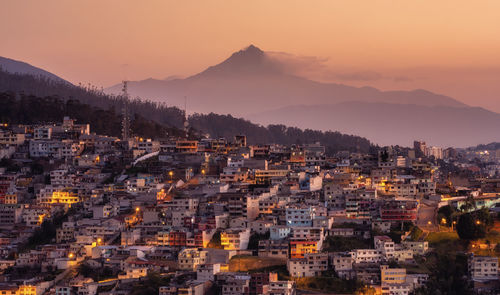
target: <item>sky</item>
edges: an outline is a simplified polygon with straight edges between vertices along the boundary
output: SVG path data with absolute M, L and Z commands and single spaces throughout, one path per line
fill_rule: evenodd
M 54 73 L 74 83 L 90 83 L 97 86 L 108 87 L 124 79 L 139 80 L 151 77 L 162 79 L 173 75 L 188 76 L 196 73 L 227 58 L 231 53 L 253 44 L 265 51 L 285 52 L 300 60 L 312 60 L 315 66 L 304 69 L 302 74 L 312 79 L 358 86 L 372 86 L 382 89 L 424 89 L 451 96 L 473 106 L 480 106 L 500 113 L 500 0 L 445 0 L 393 1 L 277 0 L 230 1 L 226 0 L 194 1 L 147 0 L 87 0 L 83 1 L 51 0 L 1 0 L 0 5 L 0 56 L 21 60 Z

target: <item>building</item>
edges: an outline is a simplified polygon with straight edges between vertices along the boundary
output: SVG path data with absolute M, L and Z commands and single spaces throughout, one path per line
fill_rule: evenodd
M 375 236 L 374 239 L 374 245 L 375 249 L 379 250 L 383 256 L 385 260 L 390 260 L 394 258 L 395 252 L 395 244 L 391 238 L 387 236 Z
M 178 255 L 178 265 L 181 270 L 189 270 L 193 271 L 196 270 L 198 265 L 205 264 L 208 262 L 208 251 L 200 249 L 192 248 L 188 248 L 182 250 Z
M 384 205 L 380 206 L 380 215 L 383 221 L 416 221 L 417 217 L 418 205 L 418 201 L 400 200 L 392 200 L 385 203 Z
M 270 282 L 268 295 L 294 295 L 296 294 L 295 289 L 295 285 L 294 281 L 273 281 L 275 282 Z
M 409 284 L 405 283 L 397 283 L 393 284 L 387 283 L 383 283 L 381 286 L 381 294 L 384 295 L 406 295 L 410 294 L 411 289 Z
M 477 281 L 499 280 L 499 270 L 498 268 L 499 266 L 498 258 L 494 256 L 478 256 L 471 254 L 468 260 L 468 268 L 469 274 L 472 280 Z
M 286 208 L 286 225 L 290 227 L 297 227 L 301 226 L 306 227 L 310 227 L 312 226 L 312 222 L 314 215 L 313 209 L 309 207 L 310 208 Z
M 414 255 L 424 255 L 428 252 L 429 248 L 429 246 L 427 241 L 403 241 L 402 244 L 405 248 L 410 250 L 412 251 Z
M 287 259 L 289 250 L 289 245 L 288 241 L 280 240 L 261 240 L 259 241 L 258 250 L 258 256 L 261 257 L 276 258 L 283 259 Z
M 287 261 L 287 268 L 289 272 L 292 277 L 312 277 L 322 275 L 320 274 L 328 269 L 328 253 L 308 253 L 304 254 L 304 258 L 292 258 Z
M 278 240 L 287 238 L 291 233 L 291 228 L 287 226 L 281 226 L 277 225 L 279 226 L 272 226 L 270 229 L 270 239 L 273 240 Z
M 216 274 L 220 272 L 221 270 L 221 265 L 218 263 L 214 264 L 200 264 L 198 265 L 196 270 L 197 274 L 197 281 L 204 282 L 209 281 L 213 281 Z
M 406 281 L 406 269 L 404 268 L 391 268 L 390 269 L 388 265 L 382 265 L 380 266 L 381 274 L 381 280 L 382 284 L 386 283 L 395 284 L 393 283 L 400 284 L 405 283 Z
M 308 254 L 313 253 L 311 254 L 318 253 L 321 249 L 321 245 L 322 247 L 321 241 L 312 241 L 302 240 L 298 240 L 296 241 L 290 241 L 290 256 L 292 259 L 295 258 L 304 258 L 305 254 Z
M 353 263 L 359 264 L 360 263 L 378 263 L 382 261 L 383 257 L 382 253 L 380 250 L 374 249 L 356 249 L 350 252 L 353 260 Z
M 353 278 L 355 274 L 353 270 L 353 261 L 352 257 L 350 253 L 340 252 L 336 252 L 338 253 L 334 253 L 331 257 L 331 264 L 333 268 L 339 277 L 345 279 L 351 279 Z
M 250 229 L 229 229 L 221 232 L 221 244 L 225 250 L 243 250 L 247 249 L 250 237 Z

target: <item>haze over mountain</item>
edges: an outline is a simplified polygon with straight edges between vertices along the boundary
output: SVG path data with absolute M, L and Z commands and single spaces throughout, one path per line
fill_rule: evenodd
M 129 90 L 132 95 L 164 102 L 183 108 L 185 96 L 187 98 L 188 112 L 214 113 L 228 113 L 246 118 L 261 124 L 278 123 L 305 128 L 339 131 L 345 133 L 364 136 L 376 143 L 385 145 L 396 144 L 409 146 L 414 139 L 425 140 L 433 145 L 462 147 L 500 140 L 500 133 L 496 131 L 500 123 L 500 115 L 481 108 L 471 107 L 450 97 L 429 92 L 425 90 L 401 91 L 383 91 L 370 87 L 353 87 L 341 84 L 316 82 L 290 73 L 290 66 L 271 53 L 267 53 L 254 46 L 250 46 L 232 54 L 228 59 L 197 74 L 183 79 L 158 80 L 150 79 L 129 83 Z M 121 86 L 116 85 L 105 90 L 110 93 L 119 93 Z
M 355 134 L 366 138 L 381 145 L 399 144 L 408 146 L 416 139 L 424 139 L 434 145 L 446 147 L 450 146 L 461 147 L 494 141 L 500 139 L 499 129 L 500 123 L 500 114 L 476 107 L 427 106 L 383 103 L 371 103 L 354 101 L 338 103 L 334 105 L 294 106 L 287 107 L 254 115 L 249 117 L 251 121 L 263 124 L 274 124 L 278 122 L 290 126 L 299 126 L 306 128 L 325 130 L 334 127 L 337 131 L 348 134 Z
M 10 73 L 27 74 L 34 76 L 43 77 L 58 82 L 62 82 L 69 83 L 69 82 L 52 73 L 24 62 L 11 59 L 0 56 L 0 68 L 5 71 Z
M 335 83 L 322 83 L 299 77 L 287 72 L 289 65 L 254 46 L 250 46 L 233 54 L 223 62 L 185 79 L 178 79 L 164 80 L 150 79 L 129 83 L 129 90 L 131 95 L 165 102 L 170 105 L 184 107 L 184 96 L 188 99 L 188 112 L 206 112 L 227 113 L 239 116 L 247 116 L 254 113 L 279 108 L 285 106 L 307 104 L 330 104 L 353 100 L 369 102 L 408 103 L 432 106 L 436 105 L 465 106 L 463 103 L 446 96 L 434 94 L 424 90 L 406 91 L 380 91 L 374 88 L 368 87 L 357 88 Z M 104 91 L 116 94 L 121 91 L 121 85 L 117 84 Z

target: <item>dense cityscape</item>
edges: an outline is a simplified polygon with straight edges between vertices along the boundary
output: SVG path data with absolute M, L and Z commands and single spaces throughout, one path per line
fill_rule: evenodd
M 500 146 L 496 145 L 467 149 L 440 148 L 416 140 L 413 148 L 379 147 L 375 153 L 340 151 L 328 156 L 322 143 L 287 145 L 270 144 L 249 145 L 244 134 L 230 138 L 186 138 L 186 135 L 155 140 L 130 136 L 128 117 L 123 116 L 121 138 L 92 133 L 92 124 L 82 124 L 68 117 L 51 124 L 17 125 L 1 123 L 0 203 L 2 294 L 301 294 L 310 290 L 363 294 L 429 294 L 429 290 L 446 288 L 495 293 L 498 289 L 498 257 L 500 253 L 498 223 L 500 179 Z

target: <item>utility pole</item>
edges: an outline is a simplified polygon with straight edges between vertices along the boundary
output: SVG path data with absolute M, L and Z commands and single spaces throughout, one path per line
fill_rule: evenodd
M 189 125 L 187 113 L 187 98 L 188 97 L 184 96 L 184 129 L 186 139 L 188 138 L 189 130 Z
M 123 111 L 122 117 L 123 115 L 122 122 L 122 139 L 123 141 L 127 141 L 129 139 L 130 135 L 130 120 L 128 106 L 129 100 L 128 89 L 128 81 L 124 80 L 123 82 L 122 95 L 124 101 L 123 108 L 122 113 Z

